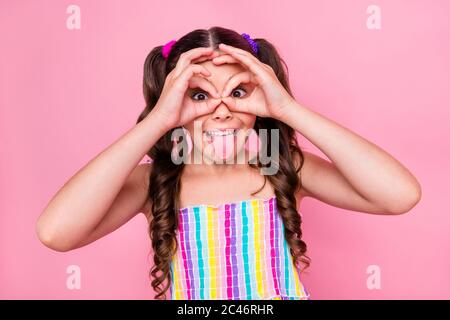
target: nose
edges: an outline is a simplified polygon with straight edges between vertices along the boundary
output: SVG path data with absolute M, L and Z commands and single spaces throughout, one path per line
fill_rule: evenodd
M 233 116 L 231 112 L 225 103 L 222 101 L 216 108 L 213 113 L 212 116 L 213 119 L 217 121 L 225 121 L 231 119 Z

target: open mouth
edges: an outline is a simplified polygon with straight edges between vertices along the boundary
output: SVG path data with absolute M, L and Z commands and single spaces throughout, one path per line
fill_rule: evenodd
M 223 160 L 228 158 L 235 153 L 235 149 L 237 144 L 237 136 L 240 129 L 234 128 L 228 129 L 222 129 L 204 130 L 204 141 L 213 149 L 210 149 L 213 156 L 217 157 Z
M 223 130 L 217 129 L 213 129 L 215 130 L 205 130 L 204 132 L 206 136 L 206 137 L 210 138 L 214 136 L 225 136 L 232 135 L 236 136 L 239 130 L 240 129 L 227 129 Z

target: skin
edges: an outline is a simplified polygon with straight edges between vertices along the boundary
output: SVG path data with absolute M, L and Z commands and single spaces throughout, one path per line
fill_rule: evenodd
M 304 197 L 311 197 L 330 205 L 357 212 L 385 215 L 395 215 L 409 212 L 421 198 L 421 188 L 419 182 L 400 162 L 376 145 L 337 123 L 300 104 L 288 94 L 279 82 L 270 66 L 264 64 L 246 51 L 233 47 L 220 45 L 219 50 L 214 53 L 211 49 L 197 48 L 183 54 L 176 67 L 166 79 L 165 87 L 157 104 L 149 115 L 79 170 L 53 197 L 40 216 L 36 226 L 39 239 L 48 247 L 58 251 L 69 251 L 86 245 L 110 233 L 140 213 L 151 219 L 150 204 L 147 199 L 148 179 L 151 164 L 138 164 L 146 153 L 161 136 L 171 128 L 183 125 L 191 132 L 194 120 L 201 120 L 203 127 L 208 129 L 230 124 L 242 128 L 252 128 L 256 116 L 275 118 L 289 125 L 319 148 L 331 161 L 326 160 L 304 150 L 304 164 L 301 171 L 303 187 L 297 194 L 298 206 Z M 245 165 L 187 165 L 182 177 L 181 206 L 204 203 L 215 204 L 251 198 L 250 194 L 262 185 L 263 177 Z M 191 99 L 188 89 L 198 87 L 210 94 L 208 101 L 196 102 Z M 252 90 L 248 96 L 238 98 L 229 96 L 240 83 L 247 84 Z M 256 197 L 267 198 L 275 192 L 268 183 Z
M 200 88 L 188 88 L 186 95 L 188 98 L 193 100 L 193 103 L 203 103 L 211 100 L 215 107 L 211 113 L 201 116 L 183 125 L 189 132 L 193 140 L 194 146 L 206 157 L 211 161 L 217 160 L 204 147 L 203 137 L 199 134 L 195 134 L 194 129 L 194 120 L 202 125 L 202 131 L 223 128 L 237 128 L 243 131 L 253 128 L 256 119 L 256 115 L 246 112 L 231 112 L 228 105 L 219 99 L 215 99 L 212 93 L 205 91 Z M 224 64 L 220 66 L 216 65 L 210 60 L 197 63 L 206 68 L 212 75 L 206 79 L 204 77 L 202 81 L 208 81 L 214 88 L 215 92 L 223 92 L 229 78 L 246 70 L 239 63 L 234 63 Z M 233 88 L 231 93 L 235 99 L 246 99 L 252 92 L 254 85 L 248 84 L 243 84 L 239 87 Z M 242 150 L 244 139 L 239 139 L 238 147 L 236 151 Z M 214 170 L 224 170 L 225 166 L 215 166 Z M 218 56 L 224 52 L 217 51 Z
M 215 64 L 211 59 L 197 63 L 205 67 L 212 75 L 206 79 L 214 86 L 208 92 L 200 88 L 192 88 L 187 91 L 187 95 L 197 103 L 212 100 L 216 106 L 212 113 L 198 117 L 184 125 L 193 139 L 194 148 L 198 149 L 210 162 L 203 161 L 199 164 L 187 164 L 182 176 L 182 185 L 180 193 L 180 207 L 197 204 L 217 204 L 258 197 L 266 199 L 275 193 L 273 189 L 268 183 L 257 195 L 250 195 L 264 184 L 264 179 L 258 172 L 243 164 L 238 164 L 236 160 L 233 164 L 221 164 L 211 163 L 215 158 L 204 148 L 205 144 L 201 135 L 194 132 L 194 121 L 198 121 L 201 125 L 202 131 L 223 128 L 239 128 L 243 131 L 253 128 L 256 117 L 253 113 L 232 111 L 229 106 L 223 100 L 214 98 L 213 93 L 214 88 L 222 97 L 230 78 L 243 72 L 247 69 L 236 61 L 231 63 Z M 238 84 L 228 92 L 235 99 L 246 100 L 254 90 L 255 84 L 247 83 L 238 88 Z M 236 150 L 231 156 L 235 156 L 237 152 L 245 152 L 243 146 L 245 137 L 242 133 L 238 139 Z M 217 49 L 215 56 L 219 57 L 226 53 Z M 190 152 L 191 163 L 194 163 L 193 156 L 195 152 Z M 237 187 L 235 181 L 241 181 Z

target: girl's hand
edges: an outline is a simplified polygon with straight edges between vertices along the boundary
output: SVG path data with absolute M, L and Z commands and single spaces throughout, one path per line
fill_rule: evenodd
M 212 59 L 213 63 L 219 65 L 223 63 L 239 63 L 244 66 L 247 70 L 232 77 L 227 83 L 222 93 L 222 99 L 233 111 L 240 112 L 251 113 L 263 117 L 271 117 L 283 121 L 286 110 L 295 100 L 285 89 L 278 79 L 273 69 L 268 65 L 260 61 L 250 53 L 244 50 L 220 43 L 219 48 L 228 53 Z M 228 97 L 229 93 L 241 83 L 252 83 L 256 85 L 251 94 L 240 99 L 234 99 L 234 97 Z
M 216 107 L 221 101 L 220 96 L 215 87 L 203 77 L 209 77 L 211 74 L 205 67 L 193 62 L 199 62 L 210 59 L 218 54 L 210 48 L 200 47 L 202 48 L 195 48 L 181 54 L 176 66 L 167 76 L 160 96 L 152 111 L 157 113 L 167 130 L 181 126 L 200 116 L 213 112 Z M 193 100 L 191 97 L 184 95 L 189 87 L 192 88 L 198 87 L 207 92 L 213 97 L 207 100 Z

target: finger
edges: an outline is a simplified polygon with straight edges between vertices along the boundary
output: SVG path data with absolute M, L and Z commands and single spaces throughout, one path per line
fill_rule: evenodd
M 210 99 L 201 103 L 197 105 L 196 106 L 196 117 L 202 116 L 204 115 L 213 113 L 214 111 L 217 107 L 222 101 L 222 99 L 218 98 L 220 99 Z
M 212 52 L 213 48 L 209 47 L 198 47 L 193 49 L 192 49 L 182 53 L 179 59 L 175 68 L 175 76 L 177 76 L 182 73 L 185 68 L 190 64 L 191 64 L 191 61 L 204 55 L 208 55 Z
M 239 63 L 239 61 L 235 58 L 229 54 L 225 54 L 218 56 L 212 59 L 212 62 L 217 65 L 220 65 L 224 63 L 228 63 L 232 64 L 235 63 Z
M 222 97 L 227 97 L 233 89 L 237 87 L 239 84 L 244 83 L 249 83 L 254 81 L 254 80 L 250 72 L 246 71 L 244 71 L 232 76 L 227 82 L 222 92 Z
M 216 51 L 215 51 L 210 54 L 206 56 L 202 56 L 199 58 L 192 60 L 192 63 L 199 63 L 207 60 L 211 60 L 219 56 L 219 53 Z
M 220 43 L 219 46 L 220 50 L 222 50 L 227 53 L 232 53 L 230 52 L 241 54 L 248 57 L 252 59 L 256 62 L 260 62 L 260 60 L 251 53 L 250 52 L 239 48 L 224 44 L 225 43 Z
M 222 99 L 211 99 L 193 102 L 188 96 L 187 98 L 188 100 L 184 102 L 184 105 L 191 109 L 189 113 L 192 113 L 192 116 L 188 117 L 191 119 L 194 119 L 199 117 L 205 115 L 213 113 L 216 108 L 222 101 Z M 189 111 L 186 108 L 185 111 Z
M 221 43 L 219 47 L 232 56 L 251 71 L 258 77 L 261 79 L 265 79 L 266 75 L 266 71 L 261 62 L 255 57 L 247 51 L 241 49 L 228 46 Z
M 182 87 L 184 91 L 188 88 L 189 84 L 189 81 L 195 74 L 199 74 L 207 77 L 211 75 L 211 74 L 204 66 L 196 64 L 192 64 L 188 66 L 187 66 L 175 81 L 175 85 L 177 84 Z
M 203 77 L 193 76 L 189 81 L 189 88 L 200 88 L 207 92 L 212 96 L 216 98 L 220 98 L 220 94 L 212 83 L 204 78 Z
M 222 100 L 230 109 L 232 111 L 238 112 L 249 113 L 248 107 L 246 101 L 240 99 L 236 99 L 232 97 L 226 97 L 222 98 Z

